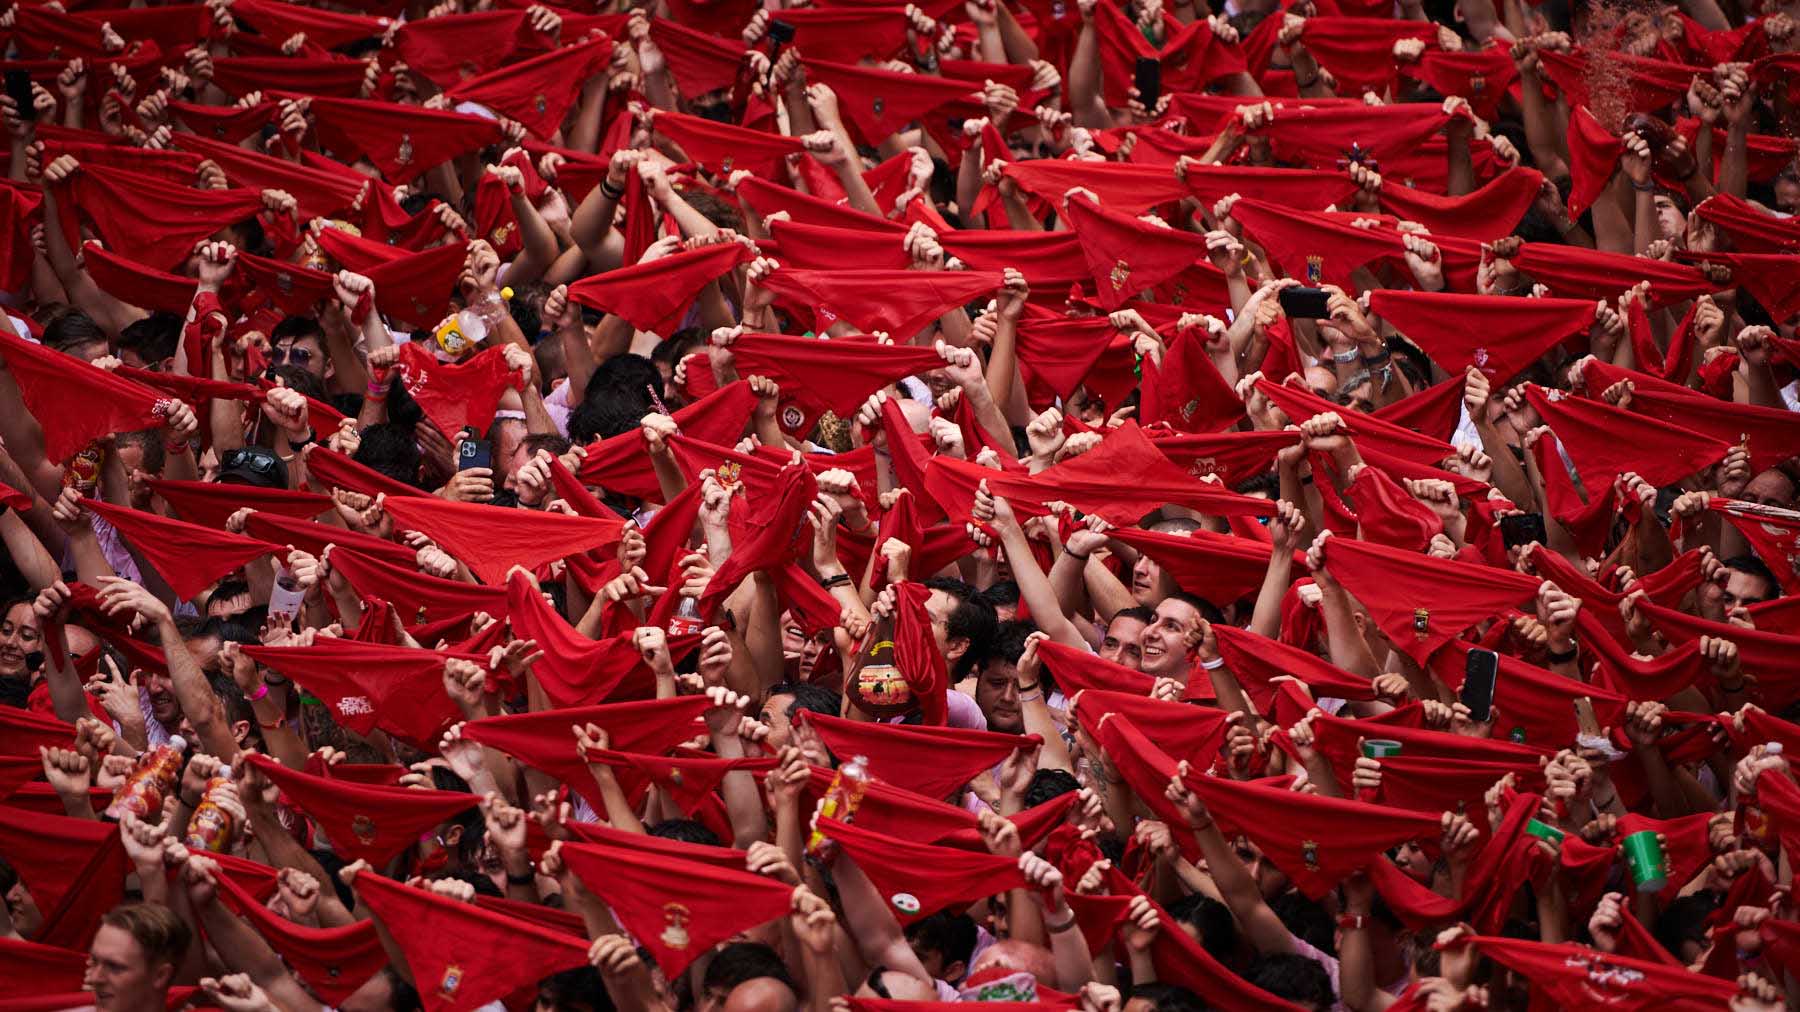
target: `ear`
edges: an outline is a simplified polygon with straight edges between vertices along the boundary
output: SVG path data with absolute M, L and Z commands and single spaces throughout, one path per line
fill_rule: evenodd
M 157 965 L 151 973 L 153 989 L 159 991 L 169 987 L 175 974 L 176 968 L 175 964 L 171 962 L 165 962 Z
M 450 826 L 442 835 L 444 849 L 454 849 L 461 841 L 465 828 L 460 824 Z
M 961 658 L 968 650 L 970 646 L 970 640 L 966 637 L 947 638 L 945 650 L 946 659 L 953 663 Z
M 944 964 L 942 978 L 948 982 L 959 982 L 967 975 L 967 961 L 956 961 Z
M 252 725 L 247 721 L 236 721 L 231 726 L 231 731 L 235 741 L 242 747 L 248 744 Z

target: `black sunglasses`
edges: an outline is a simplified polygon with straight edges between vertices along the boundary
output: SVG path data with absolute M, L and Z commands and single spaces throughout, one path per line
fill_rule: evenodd
M 267 453 L 257 452 L 244 448 L 237 448 L 227 452 L 221 461 L 221 470 L 226 471 L 244 468 L 260 476 L 271 476 L 275 473 L 277 458 Z

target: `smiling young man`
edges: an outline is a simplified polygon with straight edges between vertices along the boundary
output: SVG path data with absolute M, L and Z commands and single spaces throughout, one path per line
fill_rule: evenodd
M 84 977 L 84 988 L 94 993 L 95 1008 L 102 1012 L 163 1012 L 167 1005 L 167 993 L 192 940 L 191 927 L 169 908 L 151 902 L 122 905 L 105 914 L 89 950 L 89 961 Z

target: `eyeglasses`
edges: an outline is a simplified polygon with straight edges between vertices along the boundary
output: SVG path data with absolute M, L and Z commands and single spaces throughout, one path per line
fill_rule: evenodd
M 220 467 L 221 472 L 239 469 L 245 469 L 261 477 L 274 475 L 276 471 L 277 459 L 274 455 L 245 448 L 236 448 L 227 452 L 221 460 Z
M 303 366 L 309 363 L 312 357 L 312 349 L 290 344 L 286 346 L 277 346 L 271 349 L 270 356 L 270 362 L 275 365 L 288 364 Z

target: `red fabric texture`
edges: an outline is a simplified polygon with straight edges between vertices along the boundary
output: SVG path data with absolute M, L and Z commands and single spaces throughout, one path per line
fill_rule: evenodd
M 587 964 L 587 942 L 527 921 L 401 884 L 368 871 L 358 875 L 354 884 L 358 898 L 371 910 L 404 953 L 421 1001 L 427 1012 L 466 1012 L 505 997 L 549 975 Z
M 1145 361 L 1139 418 L 1146 425 L 1164 422 L 1178 431 L 1194 433 L 1215 432 L 1233 425 L 1243 416 L 1243 405 L 1206 352 L 1199 339 L 1191 329 L 1179 333 L 1169 342 L 1161 366 Z
M 532 569 L 549 561 L 618 543 L 624 523 L 619 520 L 596 519 L 443 500 L 432 497 L 402 497 L 385 499 L 384 507 L 400 529 L 421 531 L 466 565 L 485 583 L 500 584 L 514 565 Z
M 586 484 L 598 485 L 611 492 L 641 498 L 658 499 L 661 494 L 641 433 L 633 431 L 621 434 L 586 446 L 586 456 L 576 474 Z M 727 385 L 674 412 L 673 416 L 681 432 L 703 442 L 730 445 L 743 434 L 757 400 L 745 381 Z
M 111 823 L 33 812 L 8 804 L 0 807 L 0 852 L 24 881 L 44 918 L 44 925 L 33 942 L 85 951 L 104 914 L 123 900 L 124 881 L 130 867 L 116 827 Z
M 788 433 L 800 438 L 810 433 L 820 414 L 828 410 L 850 419 L 872 393 L 903 378 L 943 367 L 945 363 L 934 349 L 903 344 L 882 344 L 870 339 L 820 339 L 769 334 L 745 334 L 736 339 L 730 347 L 739 376 L 761 375 L 778 382 L 782 391 L 779 422 Z
M 492 422 L 494 412 L 506 388 L 517 385 L 517 378 L 507 364 L 501 347 L 491 347 L 462 362 L 451 364 L 442 363 L 416 343 L 401 344 L 398 367 L 403 385 L 434 425 L 449 438 L 466 425 L 484 432 Z
M 1140 219 L 1105 208 L 1080 193 L 1069 197 L 1066 206 L 1069 222 L 1079 240 L 1101 307 L 1109 312 L 1120 307 L 1136 293 L 1169 280 L 1207 256 L 1204 236 L 1154 225 Z
M 1001 472 L 962 461 L 934 457 L 927 473 L 927 488 L 954 519 L 967 519 L 977 483 L 985 479 L 994 495 L 1008 498 L 1022 516 L 1044 514 L 1043 503 L 1061 499 L 1118 524 L 1134 524 L 1154 508 L 1173 503 L 1204 513 L 1228 516 L 1273 514 L 1267 500 L 1256 500 L 1189 477 L 1164 458 L 1136 424 L 1129 422 L 1107 434 L 1098 447 L 1035 475 Z M 1130 487 L 1120 487 L 1119 475 L 1133 475 Z
M 856 824 L 820 817 L 815 826 L 831 838 L 871 881 L 902 925 L 909 924 L 951 906 L 960 905 L 1013 888 L 1026 887 L 1016 859 L 930 845 L 879 834 Z
M 341 1004 L 388 963 L 388 957 L 371 922 L 357 922 L 345 926 L 329 928 L 313 927 L 293 922 L 273 912 L 230 875 L 217 875 L 218 898 L 253 927 L 295 974 L 326 1001 Z
M 221 484 L 214 481 L 171 481 L 154 477 L 149 482 L 149 490 L 156 493 L 186 521 L 211 528 L 224 528 L 227 517 L 246 507 L 264 513 L 280 513 L 286 517 L 314 517 L 331 509 L 331 499 L 326 495 L 275 488 L 258 488 L 252 484 Z
M 735 868 L 658 853 L 636 845 L 632 844 L 590 843 L 563 846 L 563 858 L 591 892 L 605 903 L 624 928 L 652 953 L 660 970 L 666 974 L 679 974 L 697 957 L 738 932 L 786 915 L 790 908 L 792 888 L 744 870 L 741 856 Z
M 1572 398 L 1532 385 L 1525 387 L 1526 399 L 1563 444 L 1584 480 L 1591 500 L 1616 475 L 1633 470 L 1654 485 L 1665 484 L 1718 462 L 1730 449 L 1729 443 L 1598 401 Z M 1646 447 L 1657 447 L 1654 455 L 1644 453 Z
M 312 776 L 287 769 L 264 756 L 252 754 L 248 760 L 281 790 L 284 797 L 318 823 L 330 839 L 334 851 L 347 860 L 365 859 L 377 867 L 417 842 L 421 833 L 478 804 L 480 799 L 472 794 L 366 785 Z
M 605 806 L 581 756 L 576 751 L 570 727 L 593 722 L 608 732 L 612 749 L 624 752 L 658 754 L 694 736 L 699 718 L 711 704 L 706 696 L 683 696 L 664 700 L 634 701 L 485 718 L 465 724 L 464 736 L 509 755 L 569 785 L 600 811 Z
M 932 799 L 943 799 L 978 774 L 998 765 L 1017 748 L 1031 749 L 1041 742 L 1034 736 L 961 729 L 860 722 L 808 712 L 804 715 L 806 725 L 816 731 L 835 757 L 842 761 L 858 755 L 868 758 L 870 772 L 875 778 Z M 931 763 L 919 762 L 920 754 L 934 757 Z
M 1271 713 L 1279 686 L 1273 679 L 1284 676 L 1292 677 L 1307 685 L 1315 698 L 1338 698 L 1350 700 L 1374 699 L 1374 691 L 1369 681 L 1338 667 L 1308 651 L 1221 623 L 1212 626 L 1221 656 L 1231 674 L 1265 716 Z M 1133 719 L 1141 728 L 1154 735 L 1154 730 Z
M 1569 116 L 1566 140 L 1570 154 L 1569 161 L 1572 183 L 1568 199 L 1568 209 L 1571 217 L 1577 217 L 1593 204 L 1613 175 L 1623 150 L 1622 141 L 1596 119 L 1586 106 L 1577 106 Z
M 1603 1008 L 1627 1010 L 1720 1008 L 1729 1003 L 1738 990 L 1736 984 L 1661 963 L 1608 954 L 1574 943 L 1553 944 L 1493 937 L 1474 937 L 1467 942 L 1479 952 L 1529 979 L 1534 993 L 1542 994 L 1559 1007 L 1582 1010 Z
M 1435 466 L 1456 453 L 1448 444 L 1373 415 L 1355 413 L 1343 419 L 1348 431 L 1360 445 L 1370 445 L 1410 461 Z M 1274 383 L 1265 377 L 1257 382 L 1257 390 L 1270 399 L 1293 424 L 1297 425 L 1319 414 L 1338 411 L 1340 406 L 1294 386 Z
M 83 501 L 84 507 L 113 525 L 156 570 L 181 599 L 191 599 L 223 576 L 252 560 L 278 551 L 279 547 L 252 538 L 220 531 L 92 499 Z
M 1596 305 L 1592 300 L 1540 298 L 1522 299 L 1493 296 L 1381 290 L 1371 294 L 1370 309 L 1419 346 L 1452 376 L 1473 364 L 1494 381 L 1505 382 L 1567 338 L 1585 334 L 1595 318 Z
M 1182 534 L 1167 534 L 1120 527 L 1109 533 L 1151 558 L 1169 574 L 1183 590 L 1220 605 L 1230 604 L 1261 586 L 1270 561 L 1270 546 L 1249 539 L 1219 534 L 1202 529 Z
M 1475 623 L 1535 598 L 1540 581 L 1516 572 L 1446 560 L 1335 536 L 1325 543 L 1325 557 L 1328 570 L 1367 610 L 1394 647 L 1420 662 Z
M 942 314 L 995 291 L 1002 283 L 997 271 L 817 270 L 783 267 L 766 277 L 764 286 L 798 305 L 811 307 L 820 331 L 841 320 L 865 332 L 881 331 L 902 344 Z
M 406 183 L 451 158 L 504 140 L 498 122 L 477 116 L 363 99 L 312 97 L 313 131 L 337 159 L 347 162 L 362 156 L 377 166 L 390 184 Z M 292 98 L 300 96 L 272 92 L 279 97 Z
M 715 122 L 701 117 L 659 110 L 652 122 L 655 131 L 677 144 L 688 161 L 701 165 L 723 179 L 737 169 L 746 169 L 764 178 L 777 179 L 784 177 L 786 158 L 805 150 L 797 138 Z
M 38 344 L 0 332 L 0 353 L 4 354 L 6 367 L 17 383 L 25 406 L 43 429 L 45 455 L 53 462 L 64 462 L 95 439 L 110 433 L 161 427 L 169 399 L 155 391 Z M 84 404 L 84 411 L 66 410 L 69 404 Z
M 1584 367 L 1583 375 L 1589 395 L 1594 397 L 1616 383 L 1628 379 L 1635 385 L 1630 410 L 1725 443 L 1734 443 L 1747 434 L 1752 467 L 1759 470 L 1771 467 L 1790 456 L 1792 447 L 1800 440 L 1800 416 L 1787 410 L 1714 399 L 1681 385 L 1590 359 Z
M 506 586 L 509 618 L 515 637 L 533 640 L 544 654 L 532 670 L 544 692 L 557 707 L 585 706 L 602 702 L 627 687 L 628 679 L 638 690 L 651 685 L 649 672 L 629 634 L 595 641 L 582 636 L 549 606 L 538 589 L 523 572 L 512 572 Z M 671 642 L 671 651 L 679 657 L 681 650 L 679 645 Z
M 475 102 L 521 123 L 533 134 L 548 140 L 559 128 L 587 79 L 606 65 L 612 53 L 612 43 L 604 37 L 551 51 L 463 80 L 445 93 L 456 102 Z
M 68 215 L 78 210 L 87 217 L 112 250 L 129 259 L 155 267 L 171 268 L 189 255 L 195 244 L 224 228 L 254 216 L 262 206 L 259 193 L 252 189 L 200 190 L 172 183 L 157 176 L 86 163 L 63 184 L 64 235 L 74 242 L 80 233 L 68 225 Z
M 378 726 L 424 751 L 434 751 L 443 732 L 461 719 L 460 711 L 442 689 L 445 659 L 454 656 L 477 661 L 473 656 L 441 653 L 431 650 L 325 637 L 310 646 L 244 647 L 245 654 L 287 676 L 326 702 L 335 721 L 365 737 Z
M 645 263 L 637 263 L 583 279 L 568 288 L 571 301 L 616 314 L 639 329 L 666 337 L 672 335 L 705 285 L 754 258 L 754 254 L 740 242 L 712 244 Z

